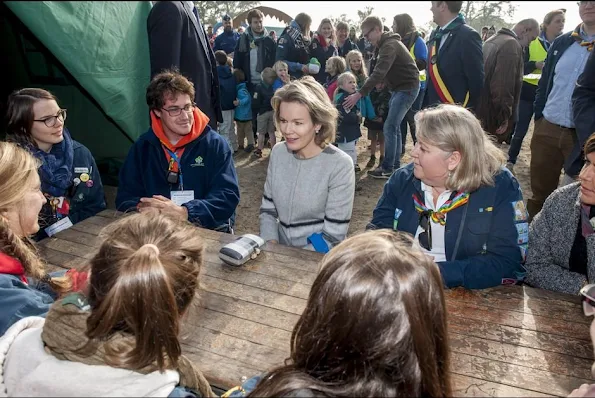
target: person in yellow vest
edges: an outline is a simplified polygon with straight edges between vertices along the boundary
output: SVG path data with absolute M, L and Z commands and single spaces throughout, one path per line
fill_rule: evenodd
M 421 108 L 425 92 L 426 78 L 427 47 L 420 33 L 417 31 L 411 16 L 408 14 L 399 14 L 394 17 L 392 26 L 393 32 L 399 34 L 404 45 L 405 45 L 419 70 L 420 90 L 416 99 L 402 121 L 400 129 L 402 137 L 402 144 L 401 157 L 405 152 L 406 141 L 407 133 L 407 125 L 409 125 L 413 144 L 416 144 L 416 132 L 414 116 Z
M 553 41 L 563 32 L 565 21 L 565 9 L 558 9 L 548 12 L 545 16 L 541 28 L 540 36 L 533 40 L 528 47 L 524 49 L 524 75 L 518 110 L 518 119 L 512 137 L 508 154 L 507 168 L 512 172 L 515 165 L 525 136 L 528 130 L 534 111 L 534 104 L 537 87 L 548 49 Z

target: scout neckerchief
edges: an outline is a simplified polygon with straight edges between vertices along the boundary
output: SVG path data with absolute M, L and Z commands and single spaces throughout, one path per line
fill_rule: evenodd
M 455 102 L 444 82 L 438 70 L 438 56 L 440 41 L 444 35 L 448 34 L 455 29 L 466 23 L 463 15 L 459 14 L 457 18 L 447 25 L 444 29 L 439 28 L 433 33 L 428 42 L 428 44 L 430 51 L 429 56 L 431 66 L 428 70 L 432 83 L 442 103 L 454 104 Z M 469 97 L 469 92 L 467 92 L 463 105 L 464 107 L 467 105 Z
M 179 164 L 172 159 L 171 153 L 174 153 L 178 159 L 181 159 L 183 153 L 186 145 L 199 137 L 207 126 L 210 118 L 196 107 L 194 107 L 193 114 L 194 122 L 190 133 L 185 136 L 175 145 L 171 144 L 164 132 L 161 120 L 156 117 L 152 111 L 151 114 L 151 126 L 154 133 L 160 141 L 165 153 L 167 161 L 170 167 L 170 171 L 179 172 Z
M 578 42 L 580 46 L 587 47 L 587 51 L 592 51 L 594 46 L 595 46 L 595 40 L 588 41 L 584 40 L 581 34 L 581 30 L 582 24 L 579 24 L 572 33 L 571 36 L 574 40 Z
M 446 222 L 446 213 L 466 204 L 469 199 L 469 193 L 463 192 L 456 192 L 454 196 L 445 203 L 436 211 L 432 210 L 425 205 L 424 200 L 421 200 L 418 194 L 413 194 L 414 205 L 417 211 L 421 214 L 427 214 L 432 221 L 433 222 L 444 226 Z

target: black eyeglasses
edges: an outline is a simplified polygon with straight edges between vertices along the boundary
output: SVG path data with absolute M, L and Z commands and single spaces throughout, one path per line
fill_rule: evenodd
M 65 109 L 60 109 L 56 115 L 47 117 L 43 119 L 34 119 L 35 122 L 43 122 L 48 127 L 55 127 L 59 118 L 63 124 L 65 120 L 67 115 L 67 110 Z
M 426 250 L 431 251 L 432 247 L 431 219 L 429 216 L 428 212 L 421 212 L 419 218 L 419 226 L 424 230 L 418 236 L 418 240 L 421 246 Z
M 166 111 L 171 117 L 175 117 L 180 115 L 183 111 L 187 113 L 192 113 L 196 104 L 192 103 L 193 104 L 189 104 L 182 108 L 176 107 L 168 109 L 162 108 L 162 110 Z
M 583 287 L 580 291 L 580 293 L 583 297 L 583 311 L 586 316 L 595 315 L 595 284 L 588 284 Z
M 367 39 L 368 39 L 369 34 L 376 28 L 371 28 L 368 32 L 363 35 L 364 38 Z

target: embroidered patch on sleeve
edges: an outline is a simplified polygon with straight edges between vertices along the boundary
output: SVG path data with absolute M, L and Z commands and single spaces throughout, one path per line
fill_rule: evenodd
M 284 44 L 285 42 L 285 38 L 280 38 L 277 44 L 280 45 Z
M 524 245 L 528 243 L 528 238 L 529 230 L 527 221 L 522 223 L 519 223 L 515 224 L 515 226 L 517 230 L 518 237 L 517 238 L 517 244 L 520 245 Z
M 519 221 L 526 221 L 528 218 L 528 213 L 525 206 L 524 202 L 522 200 L 520 201 L 516 201 L 512 202 L 512 204 L 514 211 L 514 220 L 518 222 Z

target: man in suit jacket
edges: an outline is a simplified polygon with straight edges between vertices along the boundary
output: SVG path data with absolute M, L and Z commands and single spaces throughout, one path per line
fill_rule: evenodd
M 570 168 L 576 175 L 576 171 L 583 167 L 583 158 L 582 149 L 589 136 L 595 132 L 595 104 L 595 49 L 590 54 L 582 74 L 579 78 L 572 97 L 573 110 L 576 133 L 578 139 L 567 163 L 571 164 Z
M 158 1 L 154 5 L 149 14 L 147 21 L 151 69 L 151 78 L 166 69 L 176 68 L 194 84 L 195 90 L 195 96 L 194 100 L 200 110 L 209 117 L 209 125 L 216 130 L 218 121 L 222 122 L 219 85 L 214 54 L 193 3 L 189 1 Z
M 424 107 L 447 103 L 461 104 L 467 108 L 475 109 L 479 100 L 484 79 L 484 67 L 481 38 L 477 31 L 467 25 L 462 15 L 459 14 L 463 1 L 432 1 L 432 10 L 434 21 L 438 26 L 432 33 L 428 42 L 428 80 L 424 102 Z

